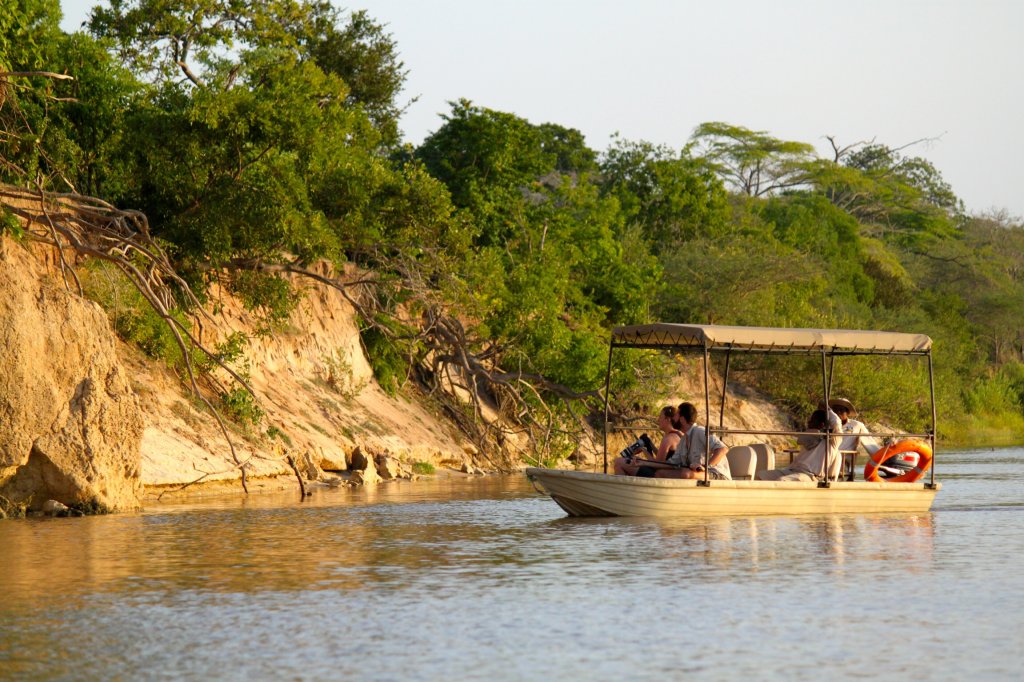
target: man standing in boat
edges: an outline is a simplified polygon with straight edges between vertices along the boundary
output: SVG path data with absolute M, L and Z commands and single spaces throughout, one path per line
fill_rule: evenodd
M 672 456 L 668 458 L 667 463 L 672 466 L 656 469 L 655 478 L 704 479 L 707 466 L 707 478 L 713 480 L 731 480 L 731 473 L 726 455 L 728 450 L 727 446 L 712 433 L 711 437 L 709 461 L 705 459 L 708 435 L 705 428 L 695 423 L 698 417 L 698 410 L 692 403 L 684 402 L 678 408 L 679 430 L 684 434 Z
M 760 471 L 757 475 L 757 480 L 776 481 L 806 481 L 810 482 L 836 478 L 840 468 L 840 443 L 842 437 L 840 417 L 831 409 L 818 409 L 813 412 L 807 423 L 807 431 L 822 431 L 827 423 L 831 436 L 810 434 L 798 436 L 797 440 L 800 450 L 787 468 Z

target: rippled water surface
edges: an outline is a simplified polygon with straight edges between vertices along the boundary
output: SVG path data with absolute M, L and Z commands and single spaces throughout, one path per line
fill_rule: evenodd
M 328 491 L 300 504 L 292 495 L 152 508 L 138 515 L 0 522 L 0 678 L 88 680 L 228 679 L 368 680 L 681 679 L 821 680 L 830 678 L 932 680 L 1021 679 L 1024 666 L 1024 449 L 947 453 L 938 460 L 941 489 L 929 514 L 675 519 L 567 519 L 552 501 L 536 494 L 522 476 L 382 486 L 375 491 Z

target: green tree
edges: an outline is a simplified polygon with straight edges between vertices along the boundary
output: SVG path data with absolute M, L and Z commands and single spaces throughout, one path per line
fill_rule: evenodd
M 960 238 L 943 240 L 925 252 L 913 254 L 910 262 L 923 288 L 945 293 L 963 301 L 961 308 L 964 322 L 970 324 L 989 362 L 997 366 L 1022 359 L 1024 350 L 1024 333 L 1019 322 L 1024 316 L 1024 230 L 998 218 L 977 217 L 966 221 Z
M 48 67 L 54 41 L 62 35 L 59 26 L 62 16 L 59 0 L 6 0 L 3 9 L 0 13 L 0 72 L 13 71 L 31 71 L 44 70 Z
M 398 55 L 397 45 L 391 36 L 363 10 L 352 12 L 343 26 L 338 11 L 320 4 L 315 14 L 317 27 L 307 40 L 306 50 L 320 68 L 341 78 L 349 88 L 346 105 L 363 107 L 387 145 L 395 145 L 399 139 L 398 121 L 403 109 L 396 103 L 408 73 Z
M 54 84 L 54 92 L 64 100 L 47 108 L 46 130 L 49 134 L 48 159 L 54 175 L 60 178 L 60 187 L 88 195 L 110 197 L 120 195 L 131 172 L 126 162 L 124 135 L 127 114 L 145 95 L 145 88 L 128 71 L 115 61 L 100 42 L 83 33 L 64 34 L 55 44 L 52 67 L 73 75 L 75 79 Z
M 58 0 L 9 0 L 0 11 L 0 178 L 13 183 L 20 183 L 50 174 L 48 154 L 53 148 L 47 126 L 47 110 L 56 103 L 54 92 L 55 80 L 39 72 L 52 72 L 54 48 L 61 35 L 59 28 L 61 14 Z
M 909 157 L 884 145 L 867 145 L 851 151 L 844 160 L 845 165 L 863 172 L 873 179 L 883 183 L 890 183 L 894 190 L 903 189 L 907 194 L 905 201 L 913 201 L 943 209 L 950 213 L 958 213 L 963 211 L 963 204 L 931 162 L 921 157 Z
M 125 146 L 133 169 L 119 199 L 145 209 L 159 234 L 177 244 L 179 256 L 200 268 L 277 266 L 286 261 L 302 265 L 321 257 L 339 262 L 347 248 L 356 248 L 381 231 L 376 202 L 400 190 L 402 171 L 397 173 L 377 154 L 384 135 L 395 135 L 393 99 L 404 78 L 391 39 L 363 12 L 352 13 L 346 26 L 329 3 L 286 0 L 253 4 L 222 0 L 190 0 L 172 5 L 153 0 L 123 0 L 93 11 L 90 29 L 111 41 L 137 73 L 153 81 L 152 96 L 132 107 L 125 124 Z
M 805 185 L 808 165 L 815 159 L 814 147 L 806 143 L 782 140 L 772 137 L 763 131 L 755 131 L 742 127 L 719 122 L 707 122 L 699 125 L 694 132 L 686 149 L 693 156 L 706 159 L 721 177 L 738 191 L 749 196 L 758 197 Z
M 934 165 L 920 157 L 908 157 L 884 145 L 865 145 L 837 151 L 837 161 L 816 161 L 809 173 L 809 180 L 838 207 L 854 216 L 867 227 L 866 234 L 886 240 L 906 248 L 925 249 L 936 240 L 953 236 L 962 220 L 963 206 Z
M 443 126 L 416 151 L 428 170 L 446 184 L 467 222 L 477 225 L 476 252 L 468 258 L 467 269 L 472 315 L 481 322 L 474 332 L 502 349 L 499 361 L 579 391 L 592 390 L 599 381 L 603 341 L 601 325 L 605 319 L 639 321 L 645 317 L 652 290 L 649 277 L 655 264 L 645 254 L 627 259 L 616 236 L 621 230 L 619 203 L 613 198 L 600 196 L 589 175 L 595 155 L 586 148 L 578 132 L 551 124 L 536 126 L 517 116 L 478 107 L 466 101 L 455 103 Z
M 658 299 L 657 318 L 674 321 L 713 324 L 731 324 L 761 326 L 823 326 L 831 312 L 831 304 L 827 296 L 825 270 L 819 262 L 774 240 L 748 235 L 733 235 L 725 238 L 691 240 L 684 248 L 663 257 L 665 286 Z
M 598 169 L 597 158 L 597 153 L 593 150 L 586 146 L 584 137 L 580 131 L 551 123 L 537 125 L 541 140 L 541 146 L 544 153 L 554 155 L 554 170 L 563 174 L 577 174 L 592 173 Z
M 395 102 L 407 75 L 392 37 L 364 11 L 342 13 L 325 0 L 270 0 L 254 3 L 231 0 L 186 0 L 169 4 L 163 0 L 112 0 L 109 8 L 95 7 L 88 24 L 93 34 L 112 39 L 122 59 L 139 75 L 160 84 L 176 83 L 183 75 L 192 86 L 226 91 L 234 86 L 246 67 L 246 55 L 260 49 L 274 50 L 286 64 L 293 60 L 314 62 L 323 72 L 337 76 L 345 83 L 344 103 L 347 108 L 362 107 L 386 144 L 396 144 L 398 137 L 397 123 L 401 110 Z
M 173 86 L 163 87 L 156 99 L 135 109 L 128 118 L 126 146 L 132 153 L 133 176 L 122 200 L 145 209 L 158 233 L 176 243 L 182 258 L 217 268 L 234 259 L 260 259 L 275 263 L 289 254 L 302 260 L 338 257 L 338 240 L 329 230 L 322 213 L 312 203 L 307 177 L 323 155 L 351 152 L 345 136 L 351 132 L 356 141 L 373 140 L 371 129 L 343 106 L 344 84 L 310 64 L 276 52 L 256 51 L 244 56 L 244 86 L 223 91 L 203 88 L 188 92 Z
M 623 231 L 622 224 L 623 217 L 614 198 L 601 196 L 596 186 L 590 183 L 574 181 L 571 176 L 564 176 L 560 182 L 546 188 L 542 198 L 528 205 L 524 212 L 524 224 L 539 234 L 543 248 L 551 250 L 544 260 L 552 256 L 569 267 L 569 285 L 578 291 L 579 307 L 594 307 L 602 312 L 606 324 L 624 324 L 645 322 L 656 291 L 660 269 L 656 260 L 639 244 L 633 244 L 629 251 L 617 235 Z
M 174 83 L 184 76 L 193 86 L 229 89 L 238 73 L 230 66 L 243 54 L 261 45 L 297 52 L 315 28 L 317 16 L 330 7 L 326 3 L 297 0 L 269 0 L 257 3 L 249 3 L 236 0 L 185 0 L 169 3 L 164 0 L 111 0 L 108 7 L 98 6 L 93 9 L 87 26 L 93 34 L 113 41 L 121 58 L 135 73 L 159 83 Z
M 640 226 L 655 254 L 679 248 L 682 243 L 698 237 L 720 235 L 727 230 L 729 212 L 725 188 L 708 167 L 683 153 L 675 153 L 667 147 L 653 145 L 647 142 L 632 142 L 616 139 L 601 159 L 601 184 L 603 193 L 618 199 L 628 220 Z
M 862 265 L 867 258 L 860 239 L 860 224 L 847 213 L 838 209 L 822 196 L 803 193 L 796 193 L 785 196 L 769 198 L 756 209 L 761 219 L 771 228 L 774 238 L 793 249 L 813 257 L 822 276 L 831 283 L 831 297 L 854 300 L 869 305 L 874 301 L 875 284 Z
M 523 192 L 535 187 L 540 177 L 554 169 L 556 153 L 544 151 L 541 132 L 527 121 L 515 115 L 475 106 L 466 99 L 451 103 L 452 111 L 443 116 L 444 123 L 439 130 L 430 135 L 416 151 L 416 157 L 422 161 L 429 172 L 448 187 L 455 205 L 470 212 L 479 230 L 477 241 L 480 246 L 500 244 L 507 240 L 516 228 L 515 206 L 520 208 Z

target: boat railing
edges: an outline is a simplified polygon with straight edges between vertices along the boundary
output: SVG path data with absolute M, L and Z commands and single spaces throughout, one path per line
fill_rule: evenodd
M 709 427 L 708 430 L 717 435 L 730 434 L 753 435 L 823 435 L 824 431 L 775 431 L 740 429 L 735 429 L 715 427 Z M 888 432 L 859 432 L 855 434 L 846 434 L 841 431 L 836 431 L 833 435 L 855 435 L 859 437 L 866 436 L 885 438 L 905 438 L 928 439 L 933 438 L 931 434 L 900 433 Z
M 757 429 L 737 429 L 718 427 L 707 427 L 709 432 L 719 436 L 732 434 L 743 435 L 792 436 L 812 435 L 817 436 L 824 435 L 824 431 L 765 430 Z M 846 434 L 837 430 L 833 435 L 845 435 L 868 436 L 882 438 L 913 438 L 927 440 L 933 438 L 932 434 L 885 432 L 859 432 L 855 434 Z M 650 431 L 652 427 L 626 426 L 609 426 L 608 433 L 621 432 L 639 432 Z

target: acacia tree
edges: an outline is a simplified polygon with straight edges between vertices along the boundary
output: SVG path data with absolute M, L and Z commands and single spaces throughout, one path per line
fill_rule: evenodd
M 753 131 L 744 127 L 718 122 L 709 122 L 698 125 L 685 150 L 694 157 L 704 158 L 724 180 L 741 193 L 754 198 L 805 185 L 807 181 L 807 167 L 815 158 L 814 147 L 807 143 L 779 140 L 762 131 Z
M 846 166 L 859 170 L 879 182 L 890 182 L 896 191 L 901 188 L 908 193 L 906 200 L 918 202 L 954 213 L 963 212 L 963 203 L 955 194 L 950 186 L 931 162 L 921 157 L 903 155 L 902 149 L 893 149 L 884 145 L 869 144 L 858 148 L 851 148 L 841 160 Z

